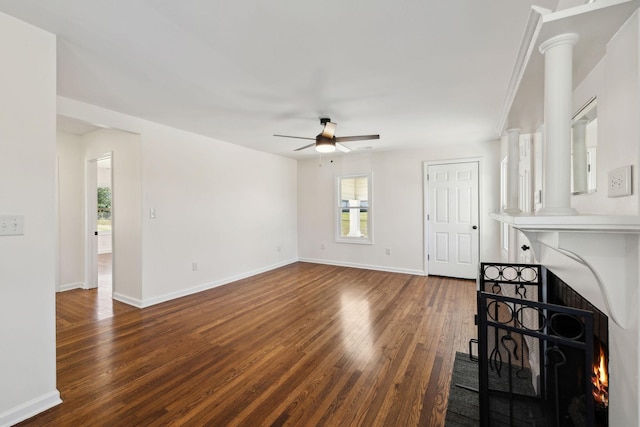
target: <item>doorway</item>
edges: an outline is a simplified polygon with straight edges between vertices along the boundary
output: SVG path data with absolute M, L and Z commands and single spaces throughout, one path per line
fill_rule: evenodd
M 425 183 L 426 195 L 425 200 L 426 260 L 427 274 L 470 279 L 476 278 L 478 269 L 479 255 L 479 180 L 478 175 L 479 161 L 468 161 L 467 160 L 425 164 Z
M 113 234 L 114 230 L 113 223 L 113 196 L 112 173 L 112 154 L 108 153 L 95 159 L 88 160 L 87 187 L 88 194 L 87 199 L 87 231 L 90 243 L 87 247 L 88 267 L 87 271 L 88 277 L 87 283 L 89 288 L 97 288 L 100 297 L 111 300 L 113 293 Z

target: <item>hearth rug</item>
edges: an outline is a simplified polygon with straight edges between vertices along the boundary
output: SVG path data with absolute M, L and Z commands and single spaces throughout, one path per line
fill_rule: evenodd
M 445 427 L 479 427 L 479 396 L 477 391 L 479 387 L 478 372 L 478 362 L 470 360 L 469 354 L 457 352 L 455 357 L 445 421 Z M 530 405 L 522 406 L 516 402 L 514 410 L 514 425 L 521 426 L 550 425 L 539 422 L 548 418 L 538 413 Z M 492 405 L 492 427 L 505 426 L 510 426 L 508 418 L 509 410 L 507 401 L 502 402 L 493 400 Z M 529 381 L 524 380 L 514 385 L 518 393 L 534 395 L 534 390 Z M 490 381 L 493 387 L 501 388 L 499 382 L 507 380 L 505 375 L 498 377 L 490 374 Z M 521 369 L 519 366 L 511 369 Z

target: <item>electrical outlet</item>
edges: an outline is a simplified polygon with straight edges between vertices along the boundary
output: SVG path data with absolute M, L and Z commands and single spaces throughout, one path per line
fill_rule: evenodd
M 24 218 L 22 215 L 0 215 L 0 236 L 18 235 L 22 235 L 24 234 L 23 230 Z
M 631 195 L 631 165 L 621 167 L 610 171 L 608 175 L 608 197 L 622 197 Z
M 198 270 L 198 263 L 196 262 L 192 262 L 192 271 L 194 271 L 194 272 Z
M 390 248 L 386 248 L 386 255 L 391 255 L 391 250 Z

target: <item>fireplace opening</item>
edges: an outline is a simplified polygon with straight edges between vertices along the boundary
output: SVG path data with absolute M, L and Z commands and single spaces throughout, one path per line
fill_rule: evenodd
M 608 427 L 608 318 L 569 286 L 542 266 L 533 265 L 482 263 L 479 282 L 478 303 L 478 340 L 480 424 L 486 426 L 513 426 Z
M 608 359 L 605 348 L 599 342 L 596 354 L 596 359 L 594 365 L 592 378 L 593 388 L 593 396 L 596 406 L 596 411 L 603 411 L 608 410 L 609 403 L 608 390 L 609 383 L 608 374 Z
M 560 397 L 567 412 L 565 416 L 571 419 L 573 424 L 568 425 L 579 426 L 586 425 L 586 422 L 580 414 L 585 405 L 585 395 L 580 386 L 583 381 L 589 381 L 593 389 L 590 397 L 593 401 L 595 426 L 608 426 L 608 408 L 609 404 L 608 391 L 609 382 L 608 367 L 608 317 L 565 282 L 550 271 L 546 269 L 547 298 L 550 303 L 580 309 L 591 312 L 593 317 L 593 357 L 591 366 L 586 373 L 579 362 L 582 355 L 574 349 L 567 349 L 568 360 L 567 368 L 562 370 L 559 379 L 564 386 Z M 564 321 L 567 319 L 555 319 L 553 327 L 567 336 L 576 336 L 580 325 Z

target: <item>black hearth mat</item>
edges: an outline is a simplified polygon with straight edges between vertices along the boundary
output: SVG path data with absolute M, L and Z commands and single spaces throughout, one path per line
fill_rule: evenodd
M 445 421 L 445 427 L 477 427 L 479 424 L 479 401 L 477 392 L 467 389 L 467 387 L 477 390 L 479 386 L 478 375 L 478 366 L 477 362 L 471 361 L 468 354 L 457 352 L 455 357 L 449 393 L 447 409 Z
M 445 427 L 477 427 L 479 423 L 479 399 L 477 390 L 479 386 L 478 375 L 478 362 L 471 361 L 468 354 L 457 352 L 455 357 L 445 421 Z M 545 424 L 547 417 L 538 412 L 536 405 L 525 404 L 517 401 L 514 421 L 515 425 L 529 426 L 534 425 L 550 425 Z M 508 426 L 508 403 L 501 399 L 492 400 L 492 426 Z M 519 393 L 533 395 L 535 391 L 529 381 L 523 380 L 514 386 Z M 504 381 L 506 387 L 506 374 L 500 378 L 490 373 L 490 381 L 493 387 L 501 388 L 499 382 Z

